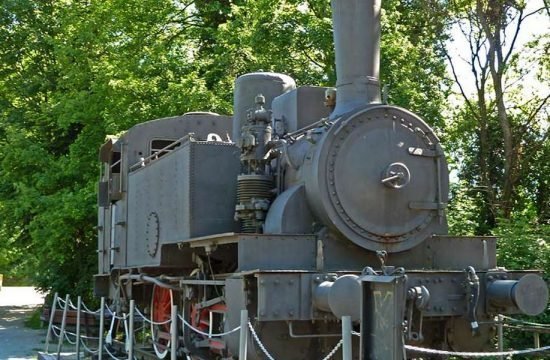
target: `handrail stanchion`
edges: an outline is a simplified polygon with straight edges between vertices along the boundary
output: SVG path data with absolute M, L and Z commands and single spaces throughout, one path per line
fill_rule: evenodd
M 343 360 L 352 360 L 352 324 L 350 316 L 342 316 L 342 348 Z
M 69 299 L 70 301 L 69 295 L 66 295 L 64 308 L 63 311 L 62 321 L 59 335 L 57 351 L 57 357 L 59 360 L 61 352 L 64 339 L 65 330 L 66 324 L 67 313 L 69 308 Z
M 76 328 L 76 344 L 75 348 L 77 360 L 80 360 L 80 341 L 81 321 L 81 308 L 82 300 L 81 296 L 78 296 L 77 301 L 77 307 Z
M 534 347 L 536 348 L 540 348 L 540 333 L 536 332 L 534 332 Z
M 98 360 L 102 360 L 103 358 L 103 345 L 104 325 L 104 318 L 105 298 L 101 296 L 100 319 L 99 334 L 98 355 Z
M 178 340 L 177 331 L 177 321 L 178 317 L 177 310 L 177 305 L 173 305 L 171 311 L 171 322 L 170 326 L 171 342 L 171 360 L 176 360 L 177 354 L 177 338 Z
M 128 335 L 129 339 L 125 340 L 128 342 L 128 358 L 129 360 L 133 360 L 134 356 L 134 314 L 135 300 L 131 299 L 133 300 L 130 300 L 129 317 L 129 326 Z
M 52 306 L 50 310 L 50 317 L 48 326 L 48 330 L 46 336 L 45 349 L 45 353 L 48 354 L 49 342 L 50 342 L 53 323 L 54 318 L 58 299 L 58 293 L 56 292 L 53 299 Z
M 241 310 L 240 327 L 240 331 L 239 354 L 239 360 L 246 360 L 247 352 L 248 329 L 248 311 L 244 308 L 243 310 Z

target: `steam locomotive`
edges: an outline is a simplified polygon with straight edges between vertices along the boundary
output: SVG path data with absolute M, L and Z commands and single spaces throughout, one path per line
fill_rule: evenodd
M 291 77 L 275 73 L 249 73 L 235 81 L 233 117 L 200 111 L 151 121 L 134 126 L 118 138 L 111 137 L 100 149 L 102 168 L 99 185 L 98 244 L 99 271 L 95 278 L 95 294 L 109 297 L 113 306 L 124 308 L 132 298 L 158 323 L 169 318 L 172 306 L 177 305 L 187 323 L 204 333 L 219 334 L 239 326 L 241 310 L 247 309 L 257 335 L 276 359 L 321 359 L 338 343 L 342 316 L 350 316 L 360 337 L 353 337 L 353 352 L 356 359 L 402 359 L 416 356 L 402 351 L 404 344 L 459 351 L 493 349 L 493 326 L 487 323 L 497 314 L 538 314 L 546 308 L 549 288 L 536 271 L 508 271 L 496 265 L 496 238 L 448 236 L 445 207 L 448 200 L 449 178 L 444 152 L 433 130 L 415 113 L 381 102 L 379 78 L 380 0 L 332 0 L 337 76 L 336 88 L 297 86 Z M 197 359 L 235 359 L 239 351 L 239 335 L 207 336 L 180 325 L 177 346 L 179 357 Z M 171 346 L 166 326 L 152 325 L 152 347 L 158 358 L 164 358 Z M 262 351 L 251 341 L 248 350 L 248 359 L 263 359 Z

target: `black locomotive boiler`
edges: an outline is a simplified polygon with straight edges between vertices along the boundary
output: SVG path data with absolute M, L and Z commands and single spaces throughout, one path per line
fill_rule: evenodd
M 99 149 L 103 168 L 99 185 L 99 271 L 95 278 L 95 294 L 109 297 L 113 307 L 125 308 L 131 298 L 156 321 L 168 319 L 172 306 L 177 305 L 189 325 L 206 333 L 222 333 L 240 325 L 240 310 L 247 309 L 256 332 L 275 359 L 321 359 L 338 343 L 342 316 L 350 316 L 360 337 L 354 337 L 354 357 L 364 359 L 400 359 L 416 355 L 403 353 L 403 343 L 439 349 L 474 351 L 493 349 L 493 327 L 485 323 L 497 314 L 538 314 L 547 307 L 548 286 L 536 272 L 508 271 L 496 265 L 496 238 L 448 236 L 445 214 L 449 183 L 444 151 L 430 127 L 418 116 L 404 109 L 381 103 L 379 77 L 380 0 L 332 0 L 337 76 L 335 89 L 310 86 L 297 87 L 291 77 L 274 73 L 250 73 L 235 81 L 233 117 L 200 111 L 135 125 L 118 138 L 111 138 Z M 239 335 L 234 333 L 219 337 L 209 337 L 180 326 L 177 347 L 182 359 L 235 359 L 239 352 Z M 159 358 L 165 357 L 170 345 L 163 326 L 152 326 L 153 348 Z M 250 340 L 248 359 L 264 359 L 262 351 Z

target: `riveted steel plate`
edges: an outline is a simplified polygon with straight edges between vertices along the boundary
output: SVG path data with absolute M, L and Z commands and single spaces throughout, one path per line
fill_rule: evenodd
M 292 273 L 275 272 L 271 273 L 257 273 L 258 301 L 258 318 L 260 321 L 301 320 L 309 320 L 311 313 L 311 274 Z

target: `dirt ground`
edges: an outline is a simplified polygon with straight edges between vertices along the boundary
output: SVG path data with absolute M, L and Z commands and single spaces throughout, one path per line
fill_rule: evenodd
M 43 303 L 43 296 L 37 292 L 31 287 L 3 287 L 0 291 L 0 360 L 25 360 L 36 359 L 38 350 L 43 352 L 46 330 L 35 330 L 24 327 L 24 321 L 33 311 L 37 307 Z

